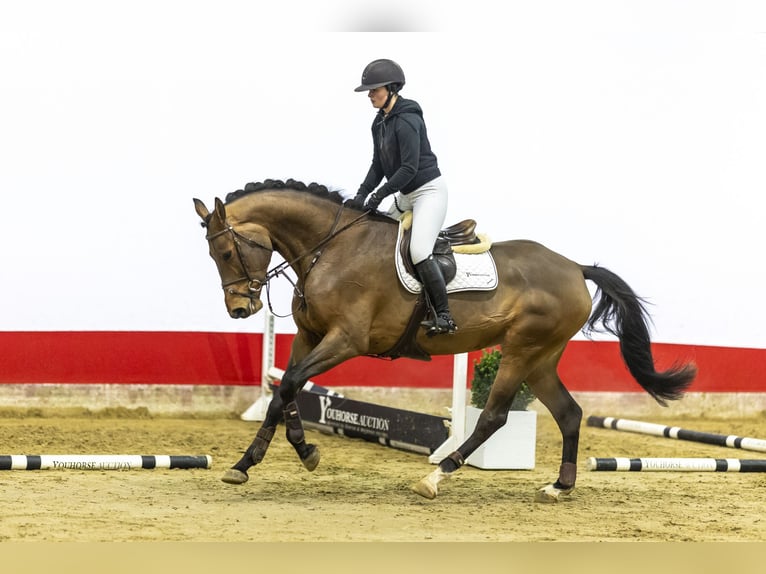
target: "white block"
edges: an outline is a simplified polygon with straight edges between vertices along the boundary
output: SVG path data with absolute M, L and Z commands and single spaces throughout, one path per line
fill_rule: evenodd
M 497 431 L 482 445 L 467 458 L 466 462 L 471 465 L 483 469 L 534 469 L 535 465 L 536 435 L 537 411 L 509 411 L 507 423 Z M 467 406 L 465 416 L 465 430 L 466 438 L 472 433 L 476 425 L 481 410 L 472 406 Z

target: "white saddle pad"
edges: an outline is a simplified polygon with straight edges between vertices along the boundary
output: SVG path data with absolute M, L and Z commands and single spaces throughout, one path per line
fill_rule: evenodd
M 447 284 L 447 292 L 474 291 L 490 291 L 496 289 L 498 282 L 498 277 L 495 263 L 490 251 L 486 251 L 482 253 L 471 254 L 463 253 L 453 253 L 457 268 L 455 277 Z M 395 256 L 397 273 L 402 284 L 410 293 L 417 294 L 422 290 L 422 286 L 418 280 L 407 271 L 401 257 L 400 246 L 403 235 L 401 224 L 396 246 Z

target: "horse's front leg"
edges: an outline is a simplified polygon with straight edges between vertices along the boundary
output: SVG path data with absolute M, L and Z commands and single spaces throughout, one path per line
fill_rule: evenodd
M 283 418 L 282 400 L 279 395 L 275 394 L 268 406 L 266 417 L 260 429 L 240 460 L 224 474 L 221 481 L 231 484 L 242 484 L 248 481 L 249 477 L 247 471 L 253 466 L 260 463 L 264 457 L 276 430 L 277 425 Z
M 320 456 L 319 451 L 315 444 L 306 443 L 303 426 L 296 400 L 296 395 L 309 379 L 326 371 L 346 360 L 360 353 L 353 351 L 353 346 L 349 344 L 349 338 L 343 329 L 337 329 L 328 334 L 312 349 L 301 359 L 296 361 L 284 374 L 279 389 L 279 394 L 284 406 L 283 416 L 286 428 L 286 437 L 288 441 L 294 448 L 305 468 L 312 472 L 319 464 Z M 294 345 L 293 351 L 294 355 L 296 350 Z
M 296 402 L 292 400 L 283 408 L 282 388 L 288 388 L 283 381 L 288 377 L 286 373 L 280 388 L 280 392 L 275 395 L 269 405 L 264 422 L 242 457 L 232 468 L 227 471 L 221 479 L 225 482 L 231 484 L 243 484 L 249 479 L 248 470 L 262 461 L 275 434 L 277 425 L 282 419 L 285 423 L 287 439 L 294 447 L 304 465 L 309 471 L 313 471 L 317 466 L 320 459 L 319 452 L 315 445 L 306 443 L 302 424 Z
M 286 402 L 283 413 L 286 430 L 286 437 L 288 441 L 294 448 L 304 466 L 307 470 L 312 471 L 316 468 L 319 463 L 320 457 L 319 451 L 316 445 L 305 442 L 305 434 L 297 403 L 295 399 L 295 392 L 290 393 L 286 388 L 285 396 L 291 394 L 289 402 Z M 305 381 L 299 385 L 302 387 Z M 282 389 L 280 385 L 280 395 Z M 282 401 L 287 401 L 284 397 Z
M 287 441 L 292 444 L 304 466 L 311 471 L 317 467 L 320 459 L 319 451 L 316 446 L 305 441 L 305 434 L 295 398 L 298 392 L 310 378 L 315 376 L 358 354 L 347 342 L 347 338 L 341 332 L 327 335 L 310 351 L 305 338 L 299 333 L 294 340 L 290 363 L 282 378 L 278 391 L 269 405 L 264 423 L 244 455 L 232 468 L 227 471 L 222 480 L 231 484 L 242 484 L 248 480 L 248 469 L 262 460 L 275 433 L 277 424 L 281 421 L 285 421 Z

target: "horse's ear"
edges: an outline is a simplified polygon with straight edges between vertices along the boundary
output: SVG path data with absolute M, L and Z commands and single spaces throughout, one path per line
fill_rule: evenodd
M 226 220 L 226 216 L 224 203 L 217 197 L 215 199 L 215 207 L 214 209 L 215 213 L 222 222 Z
M 202 201 L 196 198 L 193 198 L 194 203 L 197 214 L 201 217 L 203 221 L 206 221 L 209 215 L 209 211 Z

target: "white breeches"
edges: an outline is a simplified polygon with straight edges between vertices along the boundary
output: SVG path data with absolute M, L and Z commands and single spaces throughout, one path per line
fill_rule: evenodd
M 399 193 L 395 194 L 395 200 L 385 214 L 389 217 L 397 220 L 407 211 L 413 211 L 410 251 L 413 263 L 417 264 L 426 259 L 432 254 L 436 239 L 444 224 L 448 205 L 448 194 L 446 182 L 443 176 L 439 176 L 410 193 L 406 195 Z

